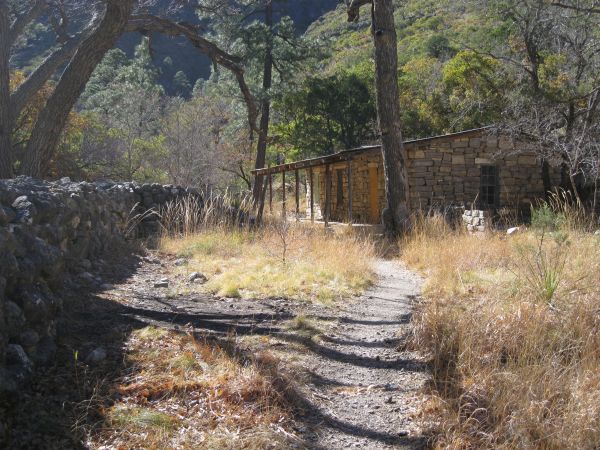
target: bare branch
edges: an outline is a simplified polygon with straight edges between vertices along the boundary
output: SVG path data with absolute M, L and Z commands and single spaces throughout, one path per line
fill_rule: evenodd
M 16 19 L 12 24 L 10 30 L 10 42 L 14 44 L 23 31 L 27 25 L 39 17 L 46 9 L 48 5 L 46 0 L 35 0 L 34 5 L 24 14 L 16 18 Z
M 86 33 L 81 33 L 72 38 L 62 46 L 45 59 L 39 67 L 27 77 L 27 78 L 11 95 L 11 105 L 13 113 L 17 116 L 22 111 L 35 95 L 60 67 L 64 66 L 73 56 L 82 42 L 91 34 L 92 30 L 88 29 Z
M 561 2 L 552 2 L 551 5 L 565 9 L 573 10 L 579 12 L 589 13 L 600 14 L 600 6 L 596 6 L 596 3 L 594 3 L 594 6 L 588 7 L 583 7 L 569 4 Z
M 232 72 L 236 78 L 246 105 L 248 112 L 248 119 L 250 127 L 253 131 L 257 131 L 256 124 L 258 113 L 256 103 L 244 78 L 244 71 L 240 59 L 222 50 L 213 43 L 199 35 L 197 29 L 191 25 L 183 23 L 177 23 L 170 20 L 151 15 L 144 14 L 132 16 L 126 31 L 151 32 L 157 32 L 169 36 L 182 36 L 187 38 L 199 51 L 208 56 L 211 60 Z
M 372 3 L 372 0 L 352 0 L 348 7 L 347 11 L 348 17 L 348 22 L 355 22 L 359 20 L 360 16 L 360 8 L 365 5 Z

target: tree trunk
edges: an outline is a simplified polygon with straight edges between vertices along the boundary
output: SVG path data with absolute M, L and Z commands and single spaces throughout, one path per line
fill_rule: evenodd
M 10 105 L 10 76 L 9 71 L 10 41 L 10 22 L 8 6 L 6 0 L 0 0 L 0 179 L 5 178 L 9 178 L 13 175 L 12 164 L 12 146 L 11 142 L 12 122 L 12 113 Z
M 261 118 L 259 128 L 255 169 L 265 168 L 268 133 L 270 120 L 270 102 L 269 91 L 272 85 L 273 55 L 273 8 L 272 1 L 270 0 L 266 3 L 265 18 L 265 23 L 268 28 L 268 34 L 266 44 L 263 79 L 263 96 L 261 100 Z M 253 194 L 254 205 L 258 205 L 261 197 L 262 181 L 262 176 L 256 176 L 254 181 Z
M 373 0 L 372 13 L 372 31 L 375 49 L 376 83 L 378 122 L 381 135 L 387 206 L 383 213 L 383 220 L 387 232 L 392 235 L 397 235 L 408 230 L 410 223 L 408 206 L 409 198 L 408 192 L 409 188 L 406 167 L 407 158 L 402 138 L 399 93 L 397 78 L 397 38 L 394 20 L 394 9 L 392 0 Z
M 113 47 L 116 41 L 125 29 L 132 11 L 134 0 L 108 0 L 105 14 L 100 24 L 93 34 L 82 43 L 60 79 L 53 93 L 40 113 L 33 130 L 27 147 L 23 164 L 23 172 L 36 177 L 41 177 L 45 175 L 54 156 L 70 112 L 84 89 L 96 66 L 100 63 L 107 51 Z

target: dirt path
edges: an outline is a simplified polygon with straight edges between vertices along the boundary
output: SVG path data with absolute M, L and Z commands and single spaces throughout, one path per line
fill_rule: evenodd
M 174 276 L 174 260 L 161 258 L 160 262 L 148 257 L 128 280 L 104 293 L 105 298 L 122 304 L 121 320 L 189 330 L 192 326 L 196 333 L 223 336 L 235 334 L 252 352 L 266 350 L 276 354 L 284 363 L 284 369 L 297 383 L 299 401 L 295 432 L 299 439 L 299 448 L 335 450 L 353 448 L 376 449 L 421 448 L 424 443 L 414 419 L 418 406 L 418 392 L 427 378 L 425 367 L 416 355 L 402 350 L 402 336 L 408 332 L 412 300 L 419 294 L 420 280 L 396 262 L 379 260 L 376 265 L 379 281 L 361 297 L 328 307 L 294 302 L 281 299 L 257 300 L 225 299 L 191 291 L 185 275 Z M 169 289 L 156 289 L 154 283 L 168 278 Z
M 395 262 L 379 260 L 376 267 L 379 278 L 377 284 L 362 296 L 336 311 L 338 322 L 320 341 L 321 345 L 318 351 L 308 353 L 303 361 L 314 379 L 307 386 L 307 395 L 312 398 L 316 411 L 313 415 L 312 428 L 315 432 L 313 442 L 317 448 L 332 449 L 363 448 L 368 449 L 421 448 L 424 443 L 412 418 L 417 408 L 415 395 L 426 379 L 423 365 L 415 355 L 397 350 L 402 344 L 400 336 L 409 326 L 411 303 L 420 290 L 420 283 L 417 277 Z
M 348 448 L 379 449 L 421 448 L 425 445 L 414 416 L 419 408 L 419 390 L 427 378 L 425 366 L 415 354 L 403 351 L 403 336 L 410 331 L 411 302 L 419 291 L 419 279 L 397 263 L 381 260 L 377 262 L 378 283 L 361 297 L 340 301 L 329 307 L 281 299 L 251 300 L 217 298 L 202 292 L 202 287 L 189 282 L 185 266 L 176 267 L 176 257 L 158 256 L 122 258 L 117 264 L 103 263 L 96 286 L 87 286 L 87 281 L 72 285 L 65 294 L 69 304 L 68 313 L 60 322 L 61 336 L 57 363 L 37 373 L 30 389 L 10 409 L 11 448 L 85 448 L 86 432 L 104 423 L 100 411 L 115 393 L 113 386 L 121 384 L 131 369 L 125 367 L 128 340 L 132 331 L 152 325 L 185 331 L 227 345 L 234 339 L 236 351 L 248 356 L 265 352 L 275 355 L 279 372 L 290 380 L 290 395 L 295 407 L 285 429 L 294 443 L 289 448 L 339 450 Z M 89 366 L 77 360 L 78 353 L 84 362 L 92 352 L 101 348 L 106 356 L 101 363 Z M 161 289 L 157 284 L 169 284 Z

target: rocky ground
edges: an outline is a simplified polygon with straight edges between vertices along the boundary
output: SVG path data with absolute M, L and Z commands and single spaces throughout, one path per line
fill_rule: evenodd
M 186 262 L 158 255 L 132 259 L 126 263 L 129 270 L 108 267 L 92 293 L 83 293 L 70 300 L 78 306 L 64 322 L 62 333 L 65 337 L 60 343 L 62 362 L 38 375 L 25 399 L 12 413 L 10 441 L 15 448 L 75 448 L 83 446 L 94 419 L 101 423 L 101 416 L 94 412 L 101 409 L 95 402 L 120 375 L 123 358 L 123 343 L 130 330 L 150 325 L 193 331 L 202 335 L 226 336 L 236 335 L 250 351 L 268 349 L 284 361 L 284 369 L 296 385 L 294 428 L 300 447 L 319 449 L 363 448 L 368 449 L 420 448 L 425 445 L 415 418 L 418 407 L 418 392 L 428 378 L 424 364 L 416 355 L 402 350 L 404 337 L 409 331 L 411 304 L 419 292 L 419 279 L 395 262 L 382 260 L 377 263 L 378 283 L 361 297 L 327 306 L 294 302 L 282 299 L 256 300 L 224 299 L 201 293 L 201 277 L 190 283 L 188 273 L 179 267 Z M 80 397 L 89 398 L 82 403 Z

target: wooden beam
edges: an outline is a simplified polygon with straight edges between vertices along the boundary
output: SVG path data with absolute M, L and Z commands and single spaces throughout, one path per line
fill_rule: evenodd
M 311 167 L 315 167 L 333 163 L 346 161 L 351 155 L 367 152 L 381 152 L 381 146 L 377 145 L 342 151 L 342 152 L 331 155 L 290 163 L 280 165 L 266 168 L 252 170 L 251 173 L 256 176 L 279 173 L 299 169 L 307 169 Z
M 286 216 L 286 192 L 285 175 L 286 171 L 282 172 L 282 216 L 285 220 Z
M 348 223 L 353 224 L 353 201 L 352 178 L 352 163 L 351 159 L 347 159 L 347 172 L 348 194 Z
M 311 166 L 309 169 L 310 195 L 310 207 L 311 219 L 311 223 L 314 223 L 315 216 L 314 207 L 314 186 L 313 169 Z
M 329 224 L 331 204 L 331 168 L 328 163 L 326 166 L 325 182 L 326 186 L 325 185 L 326 190 L 325 195 L 325 215 L 324 219 L 326 228 Z

